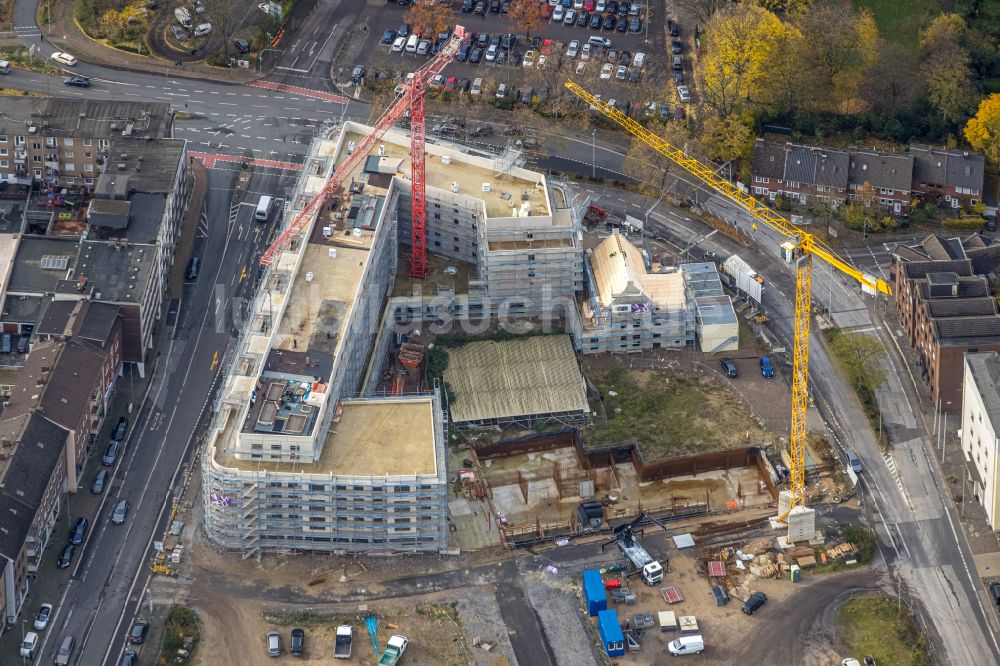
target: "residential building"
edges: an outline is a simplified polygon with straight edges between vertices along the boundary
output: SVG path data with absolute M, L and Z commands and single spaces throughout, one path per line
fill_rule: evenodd
M 4 619 L 3 628 L 15 627 L 30 589 L 30 582 L 37 574 L 43 553 L 51 537 L 60 512 L 66 477 L 66 458 L 64 454 L 68 433 L 38 411 L 0 423 L 0 514 L 3 518 L 0 534 L 0 608 Z
M 154 139 L 172 136 L 173 113 L 168 103 L 113 100 L 20 97 L 7 97 L 4 102 L 4 112 L 0 117 L 0 183 L 29 184 L 33 182 L 44 182 L 56 188 L 92 187 L 112 157 L 111 145 L 113 138 Z
M 1000 360 L 996 352 L 971 352 L 965 354 L 963 367 L 962 411 L 960 438 L 969 478 L 962 482 L 971 482 L 971 496 L 981 503 L 986 513 L 992 531 L 1000 531 L 1000 437 Z
M 848 176 L 848 200 L 868 205 L 878 204 L 878 206 L 894 214 L 905 213 L 909 208 L 913 166 L 913 156 L 851 149 Z
M 932 401 L 946 411 L 959 410 L 962 401 L 963 357 L 967 352 L 1000 351 L 1000 316 L 991 290 L 990 277 L 1000 264 L 1000 247 L 978 233 L 962 238 L 949 238 L 933 235 L 918 243 L 898 245 L 894 250 L 891 272 L 894 296 L 900 318 L 901 326 L 916 354 L 922 378 L 930 390 Z
M 962 150 L 922 145 L 911 145 L 909 151 L 914 160 L 913 178 L 911 188 L 913 196 L 932 202 L 943 202 L 956 209 L 961 207 L 963 200 L 968 208 L 984 200 L 985 159 L 983 155 Z

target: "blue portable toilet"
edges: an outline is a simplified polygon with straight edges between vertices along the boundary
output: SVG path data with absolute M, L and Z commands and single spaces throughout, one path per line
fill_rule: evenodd
M 618 656 L 623 656 L 625 653 L 624 638 L 616 610 L 602 610 L 597 614 L 598 627 L 605 652 L 609 657 Z
M 607 609 L 607 594 L 603 582 L 602 576 L 598 570 L 585 570 L 583 573 L 583 589 L 587 610 L 590 616 L 597 616 L 599 612 Z

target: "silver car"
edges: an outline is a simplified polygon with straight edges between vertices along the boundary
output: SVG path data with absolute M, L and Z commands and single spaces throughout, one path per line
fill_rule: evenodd
M 111 519 L 112 524 L 119 525 L 123 524 L 126 519 L 129 507 L 129 502 L 126 500 L 121 500 L 116 506 L 113 512 Z
M 281 655 L 281 634 L 277 631 L 269 631 L 266 636 L 268 655 L 272 657 L 277 657 Z

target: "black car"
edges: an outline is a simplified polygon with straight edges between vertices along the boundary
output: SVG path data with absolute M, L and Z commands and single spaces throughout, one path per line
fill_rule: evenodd
M 617 22 L 616 16 L 609 14 L 604 17 L 603 25 L 603 29 L 607 31 L 611 31 L 615 29 Z
M 680 27 L 677 23 L 672 20 L 668 20 L 668 28 L 669 32 L 672 37 L 676 37 L 680 35 Z
M 468 57 L 471 50 L 471 44 L 467 43 L 463 43 L 460 47 L 458 52 L 456 55 L 456 60 L 460 62 L 464 62 L 468 60 Z
M 408 23 L 402 23 L 397 31 L 397 37 L 407 37 L 410 35 L 411 27 Z
M 616 31 L 625 33 L 628 29 L 628 21 L 627 17 L 620 17 L 616 25 Z
M 481 0 L 481 1 L 477 3 L 475 8 L 474 13 L 478 15 L 484 16 L 487 10 L 485 1 Z
M 476 45 L 480 48 L 484 49 L 490 44 L 491 38 L 490 34 L 485 32 L 479 34 L 477 39 L 477 43 Z
M 498 33 L 491 36 L 489 42 L 489 46 L 495 46 L 499 47 L 504 37 Z
M 744 614 L 750 615 L 754 614 L 757 610 L 765 604 L 767 600 L 767 596 L 762 592 L 755 592 L 746 600 L 741 609 Z
M 671 45 L 671 50 L 673 54 L 681 54 L 683 50 L 683 42 L 680 40 L 672 40 Z
M 129 424 L 128 418 L 123 416 L 119 418 L 112 435 L 112 439 L 118 441 L 123 440 L 127 431 Z
M 471 12 L 474 8 L 474 4 L 475 4 L 473 0 L 463 0 L 463 3 L 461 7 L 461 11 L 467 13 Z
M 18 341 L 16 347 L 17 352 L 22 354 L 27 353 L 30 345 L 30 341 L 31 337 L 30 334 L 23 334 L 19 336 Z
M 618 11 L 619 16 L 623 18 L 627 17 L 630 9 L 630 3 L 627 1 L 622 1 L 619 6 Z
M 605 11 L 610 14 L 617 14 L 619 9 L 619 5 L 617 0 L 611 0 L 606 3 Z
M 631 54 L 628 50 L 623 50 L 620 55 L 619 60 L 619 65 L 623 65 L 628 66 L 631 61 Z
M 395 40 L 397 35 L 395 30 L 389 29 L 384 31 L 382 39 L 382 44 L 391 45 Z
M 577 26 L 584 27 L 588 26 L 591 19 L 591 16 L 589 12 L 583 9 L 579 14 L 576 23 Z
M 100 470 L 97 474 L 91 486 L 91 492 L 94 494 L 101 494 L 105 487 L 109 474 L 108 470 Z
M 501 42 L 501 48 L 508 50 L 512 48 L 516 45 L 517 41 L 517 37 L 512 34 L 508 34 L 504 36 Z
M 499 14 L 500 12 L 501 4 L 500 0 L 491 0 L 490 5 L 490 12 Z
M 738 376 L 738 371 L 736 366 L 732 359 L 728 358 L 722 358 L 720 361 L 723 369 L 725 373 L 728 377 L 734 378 Z
M 684 83 L 684 78 L 683 71 L 677 70 L 673 70 L 673 76 L 674 80 L 677 85 L 680 85 Z
M 200 271 L 200 259 L 197 257 L 192 257 L 187 267 L 185 275 L 187 280 L 192 281 L 197 279 Z
M 106 466 L 113 466 L 117 459 L 121 446 L 121 442 L 114 440 L 110 441 L 102 458 L 102 464 Z
M 595 13 L 592 17 L 590 21 L 590 29 L 595 30 L 599 30 L 602 25 L 603 19 L 601 14 Z
M 300 628 L 296 628 L 291 631 L 290 654 L 293 656 L 302 656 L 304 651 L 304 640 L 305 632 Z
M 68 568 L 72 561 L 75 550 L 75 545 L 69 544 L 63 548 L 57 561 L 57 568 Z
M 70 534 L 69 539 L 69 543 L 73 545 L 78 545 L 82 544 L 85 538 L 88 526 L 88 520 L 81 516 L 76 522 L 73 529 Z
M 245 54 L 250 52 L 251 48 L 250 44 L 247 40 L 243 39 L 234 39 L 234 45 L 241 54 Z M 386 31 L 391 32 L 396 33 L 393 31 Z
M 90 79 L 86 77 L 80 76 L 73 76 L 71 77 L 66 77 L 64 80 L 64 85 L 69 86 L 86 88 L 90 87 L 91 83 Z
M 129 636 L 129 642 L 132 644 L 141 644 L 144 642 L 149 629 L 150 623 L 148 620 L 142 619 L 136 619 L 132 626 Z
M 634 17 L 629 21 L 629 31 L 635 33 L 641 32 L 643 28 L 642 18 Z
M 482 59 L 483 55 L 483 49 L 476 46 L 471 52 L 469 58 L 469 62 L 476 64 L 480 63 Z

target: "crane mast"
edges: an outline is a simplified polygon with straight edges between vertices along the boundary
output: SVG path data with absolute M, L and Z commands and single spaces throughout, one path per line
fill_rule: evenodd
M 429 82 L 443 71 L 456 54 L 466 33 L 462 26 L 456 26 L 451 38 L 433 59 L 415 72 L 412 84 L 403 86 L 405 90 L 381 115 L 371 130 L 336 169 L 321 191 L 313 197 L 261 256 L 261 266 L 269 266 L 287 249 L 324 205 L 338 190 L 347 174 L 351 173 L 368 155 L 374 146 L 403 114 L 407 108 L 411 108 L 411 166 L 413 182 L 413 222 L 411 226 L 413 253 L 411 272 L 415 277 L 423 277 L 426 273 L 426 221 L 424 163 L 425 146 L 424 121 L 424 93 Z
M 805 457 L 807 436 L 806 419 L 809 402 L 809 376 L 808 372 L 812 281 L 812 257 L 818 257 L 833 267 L 871 289 L 887 295 L 892 294 L 889 285 L 881 279 L 866 275 L 848 264 L 814 236 L 779 215 L 728 181 L 718 176 L 712 168 L 689 156 L 617 109 L 603 102 L 572 81 L 567 81 L 565 87 L 606 117 L 620 125 L 631 134 L 693 175 L 702 183 L 748 212 L 756 221 L 764 224 L 791 240 L 794 247 L 793 259 L 795 266 L 795 301 L 794 306 L 792 400 L 789 455 L 790 459 L 789 507 L 778 518 L 783 522 L 794 507 L 805 506 Z

